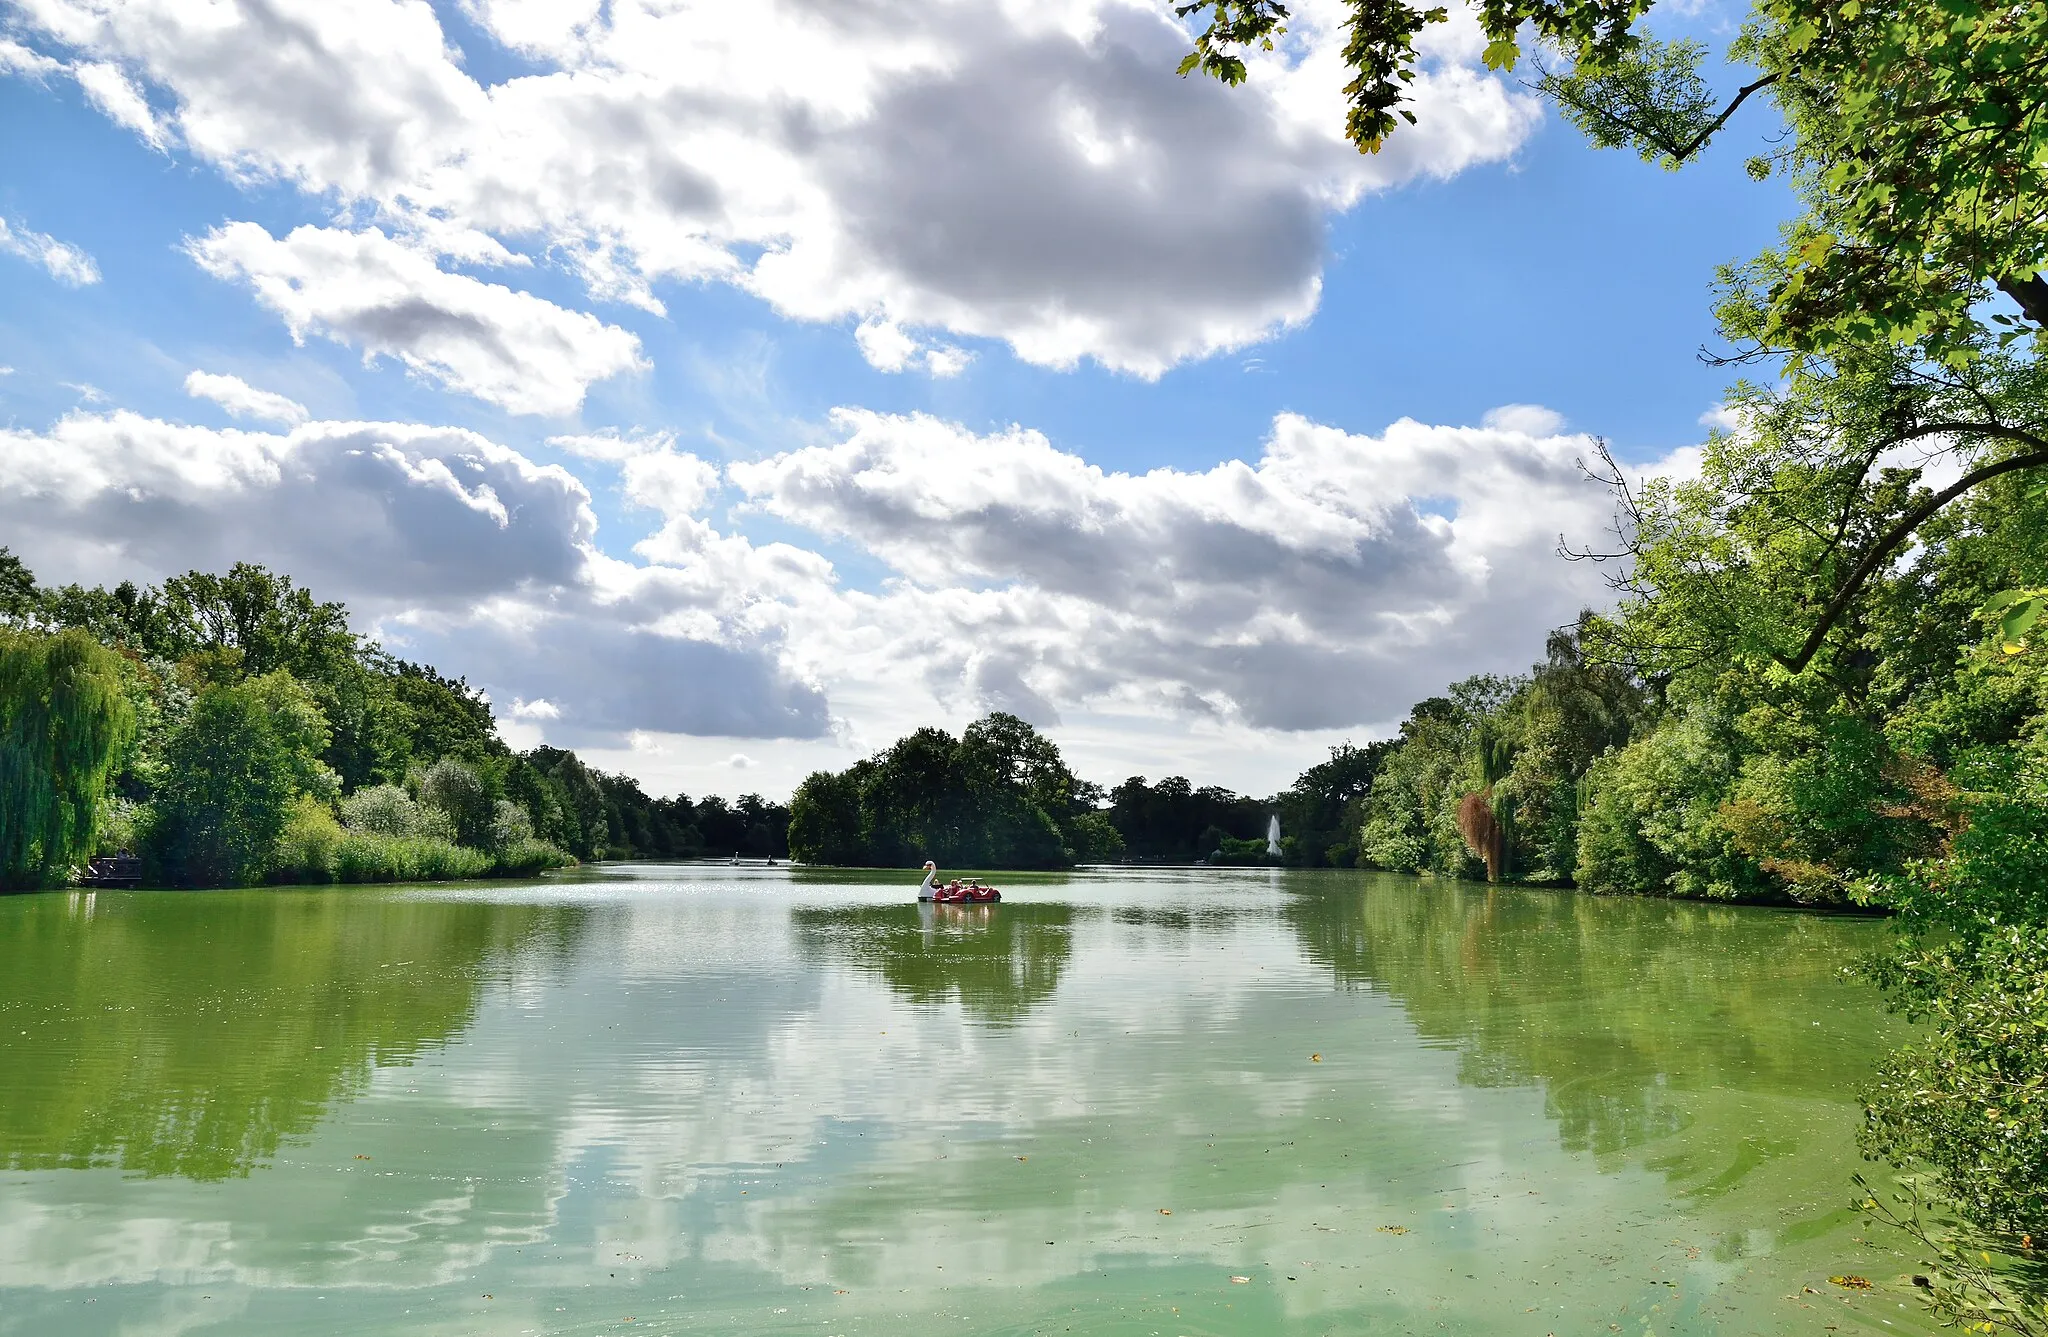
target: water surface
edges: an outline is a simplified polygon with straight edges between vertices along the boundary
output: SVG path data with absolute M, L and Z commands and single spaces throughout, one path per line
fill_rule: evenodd
M 1105 872 L 1006 883 L 1000 907 L 915 907 L 908 879 L 755 868 L 625 865 L 520 886 L 35 896 L 0 899 L 0 1334 L 139 1334 L 1000 1333 L 1805 1333 L 1927 1330 L 1905 1282 L 1912 1262 L 1848 1211 L 1858 1084 L 1897 1032 L 1839 967 L 1882 939 L 1880 924 L 1757 910 L 1503 891 L 1363 873 Z M 1852 1272 L 1877 1284 L 1853 1293 L 1826 1280 Z

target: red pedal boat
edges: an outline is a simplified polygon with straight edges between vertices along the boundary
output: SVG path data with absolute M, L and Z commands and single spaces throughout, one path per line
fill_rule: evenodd
M 1002 893 L 996 888 L 985 886 L 971 880 L 966 883 L 951 883 L 944 886 L 934 887 L 931 895 L 919 899 L 944 904 L 986 904 L 1000 902 Z
M 945 884 L 936 884 L 936 865 L 928 861 L 924 866 L 924 878 L 919 888 L 918 901 L 945 904 L 989 904 L 1001 901 L 1001 892 L 995 888 L 982 885 L 978 879 L 955 880 Z

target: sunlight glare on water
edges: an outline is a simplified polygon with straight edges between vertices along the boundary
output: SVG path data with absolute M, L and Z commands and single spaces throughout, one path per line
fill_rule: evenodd
M 537 885 L 32 897 L 0 899 L 0 1335 L 56 1334 L 1083 1333 L 1773 1333 L 1928 1330 L 1906 1284 L 1912 1261 L 1848 1210 L 1859 1084 L 1898 1031 L 1840 967 L 1881 940 L 1881 924 L 1788 913 L 1464 886 L 1377 874 L 1118 870 L 1004 879 L 999 907 L 915 906 L 908 875 L 708 866 L 613 865 Z M 1848 1292 L 1827 1279 L 1852 1272 L 1876 1285 Z

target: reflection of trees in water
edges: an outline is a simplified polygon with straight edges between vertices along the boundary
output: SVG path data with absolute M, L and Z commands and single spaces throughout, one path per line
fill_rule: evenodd
M 1816 1019 L 1865 1004 L 1839 977 L 1856 950 L 1853 924 L 1808 915 L 1688 903 L 1495 890 L 1387 876 L 1302 882 L 1283 910 L 1311 960 L 1330 968 L 1340 985 L 1382 990 L 1400 1002 L 1424 1039 L 1456 1044 L 1462 1081 L 1477 1086 L 1541 1083 L 1566 1149 L 1605 1152 L 1643 1144 L 1674 1131 L 1685 1119 L 1673 1094 L 1712 1086 L 1840 1102 L 1867 1078 L 1878 1040 L 1844 1046 L 1837 1028 L 1813 1026 Z
M 573 907 L 395 899 L 374 891 L 159 894 L 36 897 L 0 907 L 0 1144 L 0 1166 L 16 1169 L 116 1166 L 135 1173 L 213 1180 L 244 1174 L 274 1154 L 283 1139 L 308 1133 L 330 1103 L 361 1088 L 374 1067 L 408 1062 L 424 1048 L 445 1042 L 469 1023 L 486 973 L 511 952 L 529 944 L 566 946 L 579 934 L 584 910 Z
M 1073 908 L 1062 904 L 1007 903 L 983 906 L 925 904 L 794 909 L 792 916 L 800 949 L 812 959 L 833 960 L 879 974 L 897 995 L 915 1003 L 938 1003 L 957 996 L 968 1012 L 986 1023 L 1011 1023 L 1053 995 L 1072 950 Z

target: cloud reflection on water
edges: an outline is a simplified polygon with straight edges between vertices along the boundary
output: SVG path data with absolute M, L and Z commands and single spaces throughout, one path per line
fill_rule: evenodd
M 1155 1311 L 1238 1331 L 1422 1325 L 1483 1333 L 1657 1311 L 1705 1333 L 1707 1297 L 1755 1317 L 1810 1258 L 1838 1259 L 1850 1232 L 1836 1224 L 1856 1067 L 1874 1048 L 1868 1017 L 1827 973 L 1864 924 L 1462 888 L 1362 876 L 1142 874 L 1030 886 L 994 910 L 925 921 L 900 888 L 794 882 L 761 870 L 691 870 L 677 886 L 647 868 L 633 881 L 386 901 L 381 893 L 335 893 L 429 923 L 555 913 L 576 931 L 497 941 L 491 970 L 471 969 L 474 1019 L 446 1048 L 359 1048 L 368 1079 L 330 1092 L 326 1121 L 281 1141 L 265 1170 L 225 1183 L 120 1180 L 107 1171 L 16 1174 L 0 1209 L 0 1308 L 46 1322 L 87 1285 L 138 1329 L 176 1330 L 193 1285 L 224 1299 L 201 1331 L 260 1333 L 303 1322 L 318 1290 L 347 1288 L 360 1332 L 431 1311 L 456 1331 L 501 1332 L 664 1308 L 673 1329 L 888 1322 L 901 1331 L 1027 1328 L 1075 1305 L 1098 1318 Z M 370 988 L 393 957 L 369 950 L 350 987 Z M 313 975 L 309 1007 L 349 994 Z M 235 912 L 262 924 L 270 903 L 252 898 Z M 500 1297 L 471 1326 L 472 1292 Z

